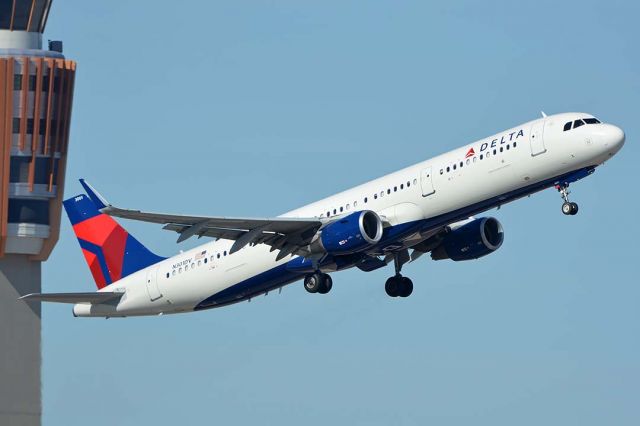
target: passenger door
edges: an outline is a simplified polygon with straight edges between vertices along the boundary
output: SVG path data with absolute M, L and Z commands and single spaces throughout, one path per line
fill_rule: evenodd
M 154 301 L 162 297 L 162 295 L 158 287 L 157 278 L 157 268 L 148 268 L 146 279 L 146 285 L 148 294 L 151 301 Z
M 546 151 L 543 134 L 544 130 L 544 120 L 538 120 L 532 125 L 530 135 L 530 139 L 531 155 L 534 156 L 545 153 Z
M 432 167 L 428 167 L 423 169 L 421 173 L 421 183 L 422 193 L 423 197 L 425 197 L 435 193 L 435 189 L 433 185 Z

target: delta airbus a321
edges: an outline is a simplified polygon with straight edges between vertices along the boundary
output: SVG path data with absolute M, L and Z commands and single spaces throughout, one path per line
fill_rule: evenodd
M 625 140 L 624 131 L 584 113 L 563 113 L 534 120 L 273 218 L 243 218 L 192 216 L 145 212 L 112 206 L 86 182 L 81 180 L 86 193 L 66 199 L 64 206 L 97 286 L 98 292 L 35 294 L 23 296 L 27 300 L 72 303 L 74 317 L 118 317 L 180 313 L 209 309 L 244 301 L 300 280 L 309 293 L 330 293 L 333 283 L 330 273 L 354 267 L 367 272 L 393 264 L 394 273 L 383 286 L 390 297 L 408 297 L 413 291 L 413 281 L 400 274 L 403 266 L 429 252 L 433 260 L 465 261 L 479 258 L 498 250 L 504 241 L 503 229 L 497 218 L 473 216 L 545 189 L 555 187 L 563 198 L 562 213 L 574 216 L 579 206 L 569 200 L 569 185 L 588 176 L 620 150 Z M 178 243 L 195 236 L 215 239 L 195 248 L 166 259 L 151 252 L 116 222 L 113 217 L 156 223 L 179 234 Z

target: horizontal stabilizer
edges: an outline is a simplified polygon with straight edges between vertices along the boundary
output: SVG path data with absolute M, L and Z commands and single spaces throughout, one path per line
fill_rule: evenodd
M 39 301 L 63 303 L 88 303 L 97 304 L 102 303 L 116 299 L 119 299 L 125 293 L 121 292 L 82 292 L 78 293 L 33 293 L 20 297 L 19 300 L 32 301 Z

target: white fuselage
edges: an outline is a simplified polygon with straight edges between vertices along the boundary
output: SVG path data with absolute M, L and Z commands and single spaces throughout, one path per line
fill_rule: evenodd
M 592 117 L 588 114 L 566 113 L 541 118 L 515 127 L 289 212 L 282 216 L 327 219 L 361 210 L 373 210 L 393 227 L 433 220 L 432 227 L 446 225 L 553 185 L 554 178 L 589 167 L 598 166 L 615 154 L 624 142 L 624 134 L 617 127 L 607 124 L 588 124 L 569 131 L 563 131 L 564 124 L 575 119 Z M 78 316 L 122 316 L 185 312 L 214 307 L 245 300 L 302 278 L 304 273 L 287 270 L 287 264 L 296 256 L 288 256 L 276 262 L 277 252 L 262 244 L 248 246 L 233 254 L 228 254 L 233 241 L 217 240 L 176 255 L 146 269 L 137 272 L 109 286 L 107 291 L 124 291 L 125 295 L 116 306 L 75 305 L 73 313 Z M 383 255 L 389 245 L 394 249 L 415 245 L 427 237 L 428 233 L 407 228 L 392 244 L 372 248 L 372 252 Z

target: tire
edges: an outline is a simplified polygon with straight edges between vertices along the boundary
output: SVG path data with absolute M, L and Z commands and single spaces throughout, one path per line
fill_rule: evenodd
M 332 280 L 331 276 L 327 274 L 323 274 L 322 285 L 320 289 L 319 288 L 318 293 L 322 294 L 326 294 L 330 292 L 332 288 Z
M 572 203 L 566 202 L 562 204 L 562 213 L 565 215 L 571 215 L 573 210 Z
M 304 283 L 304 287 L 307 292 L 312 293 L 318 293 L 323 286 L 323 279 L 322 274 L 314 273 L 315 274 L 310 274 L 305 277 Z
M 570 202 L 571 210 L 570 214 L 572 215 L 576 215 L 578 213 L 579 209 L 578 204 L 574 202 Z
M 411 295 L 413 291 L 413 285 L 412 280 L 406 277 L 401 278 L 400 294 L 399 294 L 402 298 L 407 297 Z
M 388 279 L 385 284 L 385 290 L 388 296 L 393 297 L 398 297 L 400 288 L 400 280 L 396 277 L 395 276 Z

